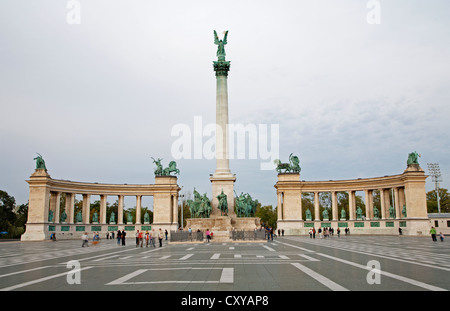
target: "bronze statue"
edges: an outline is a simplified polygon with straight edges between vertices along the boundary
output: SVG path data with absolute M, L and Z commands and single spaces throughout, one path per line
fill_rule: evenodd
M 42 157 L 39 153 L 38 154 L 37 152 L 38 156 L 32 160 L 36 160 L 36 169 L 42 169 L 47 170 L 46 167 L 45 162 Z
M 218 36 L 216 31 L 214 29 L 214 42 L 217 46 L 218 44 L 217 54 L 216 52 L 219 61 L 225 61 L 225 55 L 226 57 L 225 48 L 224 46 L 227 44 L 227 39 L 228 31 L 225 31 L 223 40 L 219 40 Z

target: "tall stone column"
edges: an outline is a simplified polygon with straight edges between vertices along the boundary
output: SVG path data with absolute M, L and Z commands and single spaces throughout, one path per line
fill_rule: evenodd
M 337 199 L 337 192 L 335 191 L 333 191 L 331 192 L 332 196 L 332 220 L 336 221 L 336 220 L 340 219 L 337 217 L 339 217 Z
M 106 224 L 106 219 L 107 201 L 107 195 L 100 195 L 100 223 L 102 224 Z
M 215 172 L 210 178 L 212 185 L 212 215 L 220 215 L 220 211 L 218 209 L 218 201 L 217 197 L 222 191 L 227 195 L 228 213 L 231 216 L 235 216 L 234 207 L 234 183 L 236 178 L 231 172 L 229 165 L 228 142 L 228 96 L 227 83 L 228 73 L 230 66 L 230 62 L 220 58 L 218 61 L 214 61 L 213 64 L 216 77 L 216 168 Z
M 314 192 L 314 220 L 316 221 L 320 221 L 320 207 L 319 196 L 319 192 Z
M 141 200 L 142 196 L 141 195 L 137 195 L 136 198 L 136 217 L 135 224 L 141 224 Z
M 124 200 L 124 196 L 122 195 L 118 195 L 118 214 L 117 223 L 120 224 L 124 224 L 123 220 L 123 216 Z
M 84 224 L 89 224 L 90 222 L 90 201 L 91 195 L 89 194 L 83 194 L 82 214 Z

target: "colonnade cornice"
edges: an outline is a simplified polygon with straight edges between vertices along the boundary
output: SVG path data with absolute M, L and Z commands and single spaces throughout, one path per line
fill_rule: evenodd
M 274 187 L 279 191 L 290 191 L 313 192 L 337 192 L 360 191 L 395 188 L 400 188 L 405 187 L 405 182 L 423 182 L 428 176 L 424 175 L 423 171 L 421 172 L 406 172 L 402 174 L 381 177 L 352 179 L 346 180 L 311 181 L 290 180 L 279 180 Z

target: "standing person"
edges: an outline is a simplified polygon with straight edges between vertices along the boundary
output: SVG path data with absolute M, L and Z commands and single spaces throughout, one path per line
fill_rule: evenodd
M 142 230 L 139 234 L 139 240 L 140 246 L 142 249 L 143 245 L 143 233 Z
M 430 230 L 430 233 L 433 241 L 437 241 L 436 236 L 436 229 L 432 226 Z
M 281 230 L 279 228 L 278 230 L 278 236 L 282 235 L 281 234 Z
M 162 231 L 160 227 L 158 235 L 159 243 L 159 247 L 162 247 L 162 241 L 164 236 Z
M 150 232 L 146 231 L 145 236 L 146 243 L 146 247 L 148 248 L 149 242 L 149 233 Z
M 281 231 L 282 233 L 283 238 L 284 236 L 284 229 L 282 229 Z
M 399 226 L 399 235 L 402 235 L 402 230 Z
M 315 237 L 316 231 L 314 227 L 313 227 L 312 231 L 313 229 L 313 239 L 315 239 Z
M 309 235 L 312 240 L 312 234 L 313 232 L 311 228 L 309 231 Z
M 206 235 L 207 242 L 209 243 L 211 238 L 209 229 L 207 229 L 205 233 Z
M 168 232 L 166 228 L 164 233 L 165 235 L 165 239 L 167 242 L 168 238 Z
M 153 228 L 150 235 L 151 242 L 154 248 L 155 246 L 156 248 L 155 244 L 156 234 Z
M 122 246 L 124 246 L 127 244 L 125 243 L 126 233 L 124 229 L 123 228 L 121 235 L 122 242 Z
M 140 240 L 139 242 L 140 233 L 138 229 L 135 235 L 136 241 L 136 247 L 138 247 L 139 245 Z
M 440 238 L 441 242 L 444 242 L 444 235 L 441 231 L 440 233 Z
M 117 245 L 120 245 L 121 241 L 122 234 L 120 230 L 118 230 L 117 235 Z
M 274 235 L 273 231 L 273 227 L 271 227 L 270 230 L 270 235 L 272 242 L 273 240 L 273 235 Z
M 81 238 L 83 242 L 82 245 L 83 248 L 85 245 L 88 246 L 88 236 L 86 231 L 82 236 Z

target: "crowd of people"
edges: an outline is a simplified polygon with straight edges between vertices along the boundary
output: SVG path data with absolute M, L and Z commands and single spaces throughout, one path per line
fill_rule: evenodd
M 135 234 L 136 243 L 136 247 L 143 247 L 144 243 L 146 247 L 151 246 L 156 247 L 156 239 L 160 240 L 159 241 L 159 247 L 162 247 L 162 243 L 163 239 L 168 240 L 168 233 L 166 229 L 164 232 L 160 229 L 156 233 L 154 229 L 145 232 L 143 231 L 137 230 Z M 106 239 L 117 239 L 117 245 L 126 246 L 126 238 L 127 234 L 125 230 L 118 230 L 117 233 L 113 232 L 106 232 Z M 89 246 L 89 237 L 86 231 L 81 237 L 82 243 L 82 247 Z M 92 240 L 93 246 L 101 239 L 98 233 L 94 232 Z

